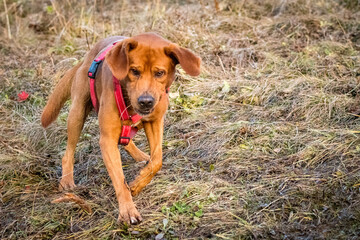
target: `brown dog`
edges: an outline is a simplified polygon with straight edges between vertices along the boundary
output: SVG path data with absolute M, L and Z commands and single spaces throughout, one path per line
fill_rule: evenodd
M 86 118 L 92 107 L 90 96 L 89 80 L 87 74 L 92 61 L 106 48 L 114 42 L 121 40 L 107 53 L 104 61 L 98 70 L 96 80 L 96 93 L 100 107 L 98 113 L 100 132 L 100 146 L 103 158 L 114 187 L 119 205 L 119 221 L 135 224 L 141 221 L 141 217 L 133 202 L 132 197 L 136 195 L 147 185 L 162 166 L 162 149 L 164 116 L 169 104 L 168 95 L 164 92 L 172 84 L 175 74 L 175 66 L 179 63 L 184 70 L 190 75 L 195 76 L 199 74 L 201 60 L 190 51 L 168 41 L 153 33 L 146 33 L 131 38 L 119 37 L 111 37 L 103 40 L 96 44 L 85 57 L 84 61 L 67 71 L 56 87 L 43 111 L 41 119 L 42 125 L 46 127 L 55 120 L 65 101 L 71 97 L 72 103 L 67 122 L 68 141 L 65 154 L 62 160 L 62 178 L 60 182 L 60 189 L 67 190 L 75 187 L 73 176 L 74 156 L 74 151 Z M 119 80 L 123 91 L 125 101 L 130 115 L 137 113 L 142 116 L 142 122 L 150 147 L 150 156 L 138 149 L 131 140 L 125 148 L 136 161 L 149 161 L 136 178 L 128 186 L 124 177 L 120 155 L 118 147 L 118 142 L 123 123 L 120 119 L 114 96 L 113 75 Z M 146 98 L 146 105 L 140 101 Z

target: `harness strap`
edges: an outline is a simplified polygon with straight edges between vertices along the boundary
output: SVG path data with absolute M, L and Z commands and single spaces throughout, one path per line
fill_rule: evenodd
M 114 76 L 113 77 L 114 90 L 115 98 L 116 102 L 118 110 L 119 110 L 120 116 L 122 120 L 126 120 L 130 119 L 125 102 L 123 96 L 121 86 L 118 79 Z
M 122 129 L 121 135 L 119 139 L 119 144 L 123 145 L 127 145 L 130 141 L 130 135 L 131 129 L 132 127 L 128 125 L 124 125 L 123 124 Z
M 121 120 L 124 121 L 131 119 L 132 123 L 135 124 L 140 121 L 142 117 L 137 114 L 130 116 L 127 109 L 123 96 L 121 86 L 119 80 L 113 75 L 114 93 L 115 99 Z M 99 106 L 98 101 L 96 96 L 95 81 L 96 74 L 98 67 L 102 62 L 104 60 L 107 53 L 117 42 L 115 42 L 103 51 L 93 62 L 88 72 L 88 76 L 90 80 L 90 94 L 92 103 L 97 113 L 99 110 Z M 136 126 L 125 125 L 123 121 L 121 134 L 119 140 L 119 144 L 126 146 L 130 141 L 136 134 L 138 130 Z
M 142 118 L 140 115 L 136 114 L 131 116 L 131 119 L 134 125 L 136 123 Z
M 127 108 L 124 100 L 120 83 L 118 79 L 114 76 L 113 75 L 114 93 L 116 102 L 119 113 L 122 120 L 125 121 L 131 119 L 132 123 L 135 124 L 140 121 L 142 117 L 140 115 L 136 114 L 135 114 L 131 116 L 128 114 Z M 136 134 L 138 130 L 138 128 L 134 126 L 124 125 L 123 123 L 121 135 L 119 140 L 119 144 L 124 145 L 126 146 L 130 141 Z
M 105 58 L 105 54 L 106 55 L 108 51 L 110 51 L 115 44 L 120 41 L 115 41 L 113 44 L 108 47 L 102 52 L 100 54 L 92 63 L 90 67 L 88 72 L 88 76 L 90 80 L 90 95 L 92 103 L 96 112 L 100 111 L 99 110 L 98 102 L 97 99 L 96 94 L 95 79 L 97 70 L 99 66 Z
M 95 79 L 93 78 L 89 78 L 90 80 L 90 95 L 93 106 L 96 112 L 100 111 L 99 110 L 98 104 L 97 101 L 95 86 Z

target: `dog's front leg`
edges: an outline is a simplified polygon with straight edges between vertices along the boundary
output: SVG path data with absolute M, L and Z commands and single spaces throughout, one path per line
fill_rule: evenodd
M 99 115 L 100 137 L 100 146 L 104 162 L 115 189 L 116 195 L 119 205 L 119 216 L 118 220 L 121 222 L 124 221 L 130 224 L 135 224 L 139 223 L 142 219 L 133 202 L 130 190 L 127 184 L 123 173 L 121 159 L 118 147 L 118 140 L 120 135 L 121 127 L 120 121 L 116 111 L 103 111 L 100 109 Z
M 150 160 L 150 156 L 139 149 L 136 146 L 132 140 L 130 140 L 129 144 L 123 148 L 132 156 L 132 157 L 135 161 L 140 162 L 144 161 L 148 161 Z
M 149 143 L 150 149 L 150 160 L 146 166 L 142 169 L 140 173 L 135 180 L 130 183 L 130 187 L 132 195 L 134 196 L 138 194 L 152 179 L 155 174 L 161 169 L 162 165 L 162 152 L 163 130 L 163 125 L 164 121 L 162 116 L 162 118 L 155 120 L 151 122 L 143 122 L 145 132 Z

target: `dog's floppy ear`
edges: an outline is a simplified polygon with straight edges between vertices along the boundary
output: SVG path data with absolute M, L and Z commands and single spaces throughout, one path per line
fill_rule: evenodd
M 174 60 L 175 64 L 179 63 L 186 73 L 192 76 L 196 76 L 200 74 L 200 69 L 201 59 L 194 54 L 192 52 L 173 43 L 172 43 L 167 47 L 165 47 L 165 53 Z
M 138 43 L 138 42 L 132 39 L 126 39 L 121 42 L 118 43 L 106 54 L 105 59 L 112 73 L 116 78 L 120 80 L 124 79 L 127 75 L 129 70 L 129 61 L 128 52 L 137 47 Z

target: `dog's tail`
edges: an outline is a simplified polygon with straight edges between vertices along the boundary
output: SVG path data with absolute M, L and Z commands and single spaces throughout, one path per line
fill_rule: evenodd
M 41 123 L 44 128 L 45 128 L 51 124 L 57 117 L 61 109 L 66 101 L 70 98 L 71 94 L 71 88 L 74 77 L 82 62 L 81 62 L 75 66 L 67 71 L 64 76 L 60 79 L 55 88 L 53 92 L 50 96 L 41 116 Z

